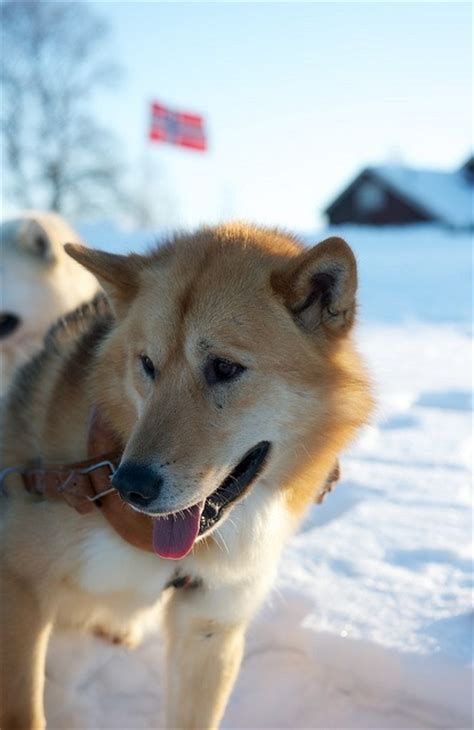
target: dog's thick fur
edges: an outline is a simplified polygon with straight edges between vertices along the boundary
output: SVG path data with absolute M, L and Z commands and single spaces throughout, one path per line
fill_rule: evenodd
M 93 276 L 64 253 L 63 244 L 67 241 L 81 242 L 80 236 L 59 215 L 48 212 L 24 211 L 14 218 L 4 221 L 0 226 L 1 274 L 0 329 L 0 395 L 4 393 L 11 382 L 15 369 L 41 348 L 44 335 L 55 320 L 78 305 L 91 299 L 98 290 L 97 282 Z M 16 321 L 15 327 L 6 327 L 6 317 L 14 317 Z
M 213 531 L 198 539 L 189 555 L 176 563 L 130 546 L 113 531 L 100 512 L 81 517 L 65 503 L 42 501 L 26 494 L 17 475 L 9 476 L 2 550 L 2 729 L 40 730 L 44 725 L 42 693 L 45 654 L 52 625 L 62 623 L 109 633 L 133 642 L 139 638 L 143 622 L 161 602 L 167 649 L 167 728 L 217 728 L 241 662 L 246 628 L 271 586 L 281 550 L 323 484 L 338 454 L 367 419 L 372 405 L 366 375 L 351 342 L 357 280 L 354 256 L 344 240 L 333 238 L 306 250 L 295 239 L 278 232 L 234 224 L 179 237 L 146 256 L 116 256 L 70 245 L 68 252 L 98 277 L 108 296 L 110 308 L 100 300 L 67 321 L 48 338 L 43 352 L 20 371 L 7 403 L 2 465 L 19 465 L 40 457 L 46 461 L 73 462 L 85 457 L 90 410 L 96 406 L 126 445 L 123 459 L 150 465 L 163 479 L 157 511 L 172 512 L 197 503 L 213 492 L 248 450 L 264 439 L 272 444 L 267 463 L 242 500 L 229 509 Z M 247 369 L 231 382 L 209 384 L 203 375 L 207 362 L 217 357 L 241 364 Z M 184 590 L 164 589 L 177 572 L 198 581 L 197 587 Z M 141 358 L 145 353 L 157 368 L 154 381 L 144 373 Z

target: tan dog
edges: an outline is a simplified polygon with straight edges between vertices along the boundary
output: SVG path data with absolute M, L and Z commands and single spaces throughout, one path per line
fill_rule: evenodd
M 69 241 L 80 242 L 80 238 L 61 216 L 48 212 L 26 211 L 0 224 L 1 273 L 0 320 L 0 396 L 4 393 L 11 381 L 14 370 L 41 348 L 44 335 L 54 321 L 66 312 L 91 299 L 98 290 L 98 283 L 91 274 L 79 266 L 64 253 L 63 244 Z
M 334 237 L 306 251 L 296 240 L 277 232 L 236 224 L 182 236 L 146 256 L 117 256 L 69 244 L 66 251 L 100 279 L 112 308 L 99 300 L 51 334 L 44 351 L 24 368 L 7 403 L 2 466 L 22 469 L 4 478 L 8 493 L 3 541 L 2 691 L 3 730 L 43 728 L 43 670 L 48 638 L 53 624 L 65 622 L 135 641 L 145 619 L 162 601 L 167 652 L 167 728 L 217 728 L 241 662 L 246 628 L 272 585 L 281 550 L 319 491 L 323 491 L 337 455 L 367 419 L 371 406 L 366 374 L 349 339 L 355 313 L 356 265 L 347 243 Z M 90 473 L 106 452 L 119 449 L 121 459 L 110 489 L 105 465 Z M 104 491 L 98 503 L 88 501 Z

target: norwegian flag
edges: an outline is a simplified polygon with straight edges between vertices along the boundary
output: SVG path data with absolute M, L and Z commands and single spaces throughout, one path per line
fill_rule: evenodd
M 203 118 L 198 115 L 182 112 L 172 110 L 154 101 L 151 106 L 151 121 L 149 135 L 150 140 L 156 142 L 164 142 L 200 151 L 205 151 L 207 147 L 207 142 L 205 134 Z

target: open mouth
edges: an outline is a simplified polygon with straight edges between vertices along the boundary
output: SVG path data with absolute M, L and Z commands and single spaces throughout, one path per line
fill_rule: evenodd
M 262 471 L 270 449 L 270 442 L 262 441 L 250 450 L 242 459 L 216 490 L 203 502 L 197 504 L 179 513 L 153 517 L 153 548 L 156 554 L 161 557 L 174 560 L 183 558 L 191 551 L 195 541 L 198 537 L 203 535 L 217 524 L 231 504 L 244 495 L 252 483 Z
M 270 442 L 262 441 L 249 451 L 233 470 L 217 490 L 212 493 L 206 500 L 201 514 L 199 535 L 203 534 L 213 527 L 221 518 L 228 506 L 234 502 L 245 493 L 251 484 L 260 473 L 266 461 L 270 448 Z

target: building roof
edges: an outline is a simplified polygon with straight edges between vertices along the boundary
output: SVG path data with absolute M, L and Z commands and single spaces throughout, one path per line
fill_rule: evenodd
M 373 178 L 378 179 L 383 186 L 412 208 L 417 210 L 426 217 L 456 228 L 474 228 L 474 158 L 470 157 L 462 167 L 453 171 L 441 171 L 433 169 L 418 169 L 393 164 L 367 167 L 326 207 L 325 212 L 330 214 L 356 185 L 369 174 Z
M 460 171 L 447 172 L 434 170 L 414 169 L 402 166 L 387 165 L 370 168 L 371 172 L 395 192 L 412 202 L 420 209 L 447 224 L 456 227 L 471 227 L 474 223 L 474 188 L 468 177 Z

